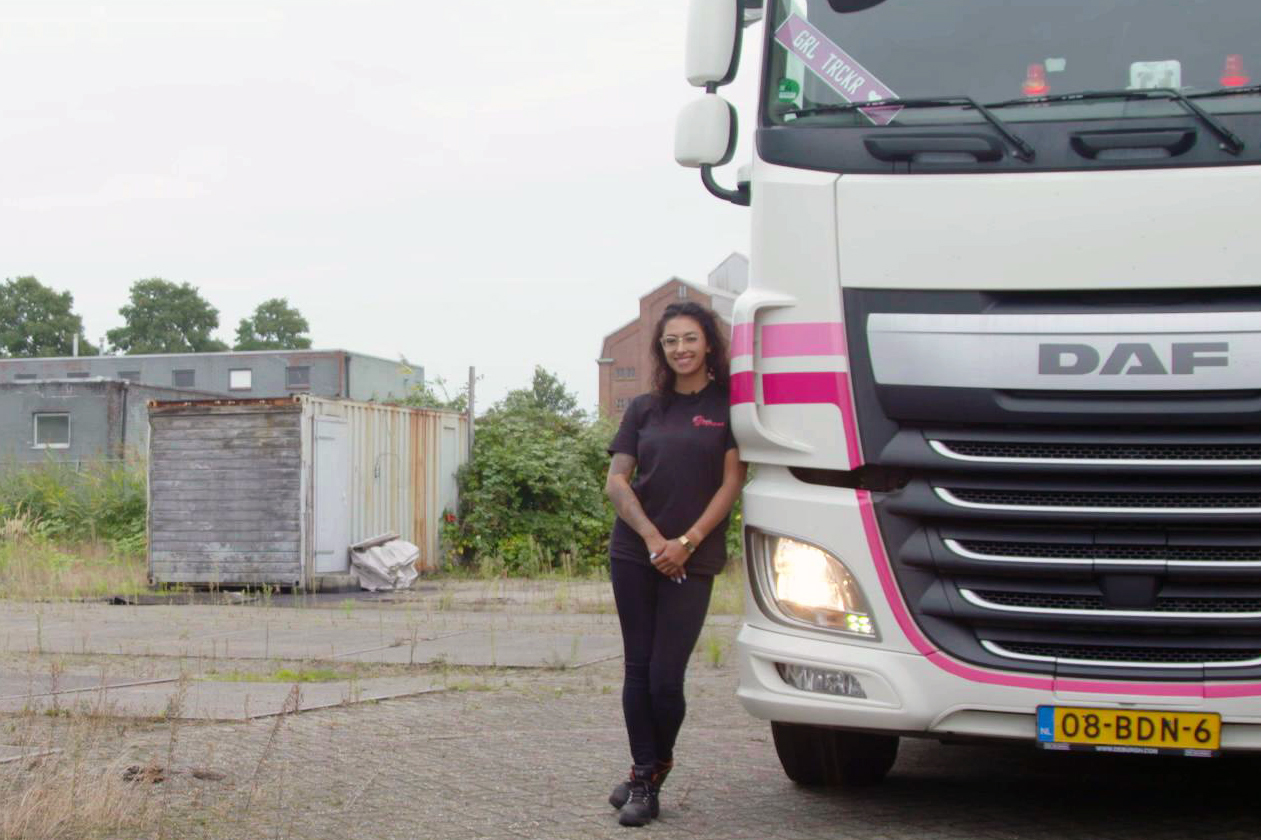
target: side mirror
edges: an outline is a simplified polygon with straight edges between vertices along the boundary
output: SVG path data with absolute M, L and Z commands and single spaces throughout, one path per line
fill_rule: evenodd
M 675 134 L 675 159 L 680 165 L 691 168 L 706 166 L 720 166 L 729 162 L 733 156 L 738 135 L 736 111 L 730 103 L 715 94 L 708 94 L 684 106 L 677 119 Z
M 727 84 L 734 80 L 739 63 L 743 17 L 742 0 L 690 0 L 685 68 L 688 82 L 694 86 L 710 89 Z

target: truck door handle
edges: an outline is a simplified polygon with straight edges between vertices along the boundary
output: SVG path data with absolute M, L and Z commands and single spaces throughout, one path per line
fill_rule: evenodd
M 987 134 L 912 134 L 894 137 L 882 136 L 872 136 L 864 139 L 864 143 L 870 155 L 882 161 L 903 163 L 924 162 L 918 160 L 924 155 L 971 156 L 976 162 L 992 162 L 1000 160 L 1004 154 L 1003 146 L 997 139 Z
M 1070 140 L 1071 147 L 1081 156 L 1092 160 L 1153 157 L 1175 157 L 1189 151 L 1196 142 L 1197 132 L 1193 129 L 1161 129 L 1084 132 L 1073 134 Z

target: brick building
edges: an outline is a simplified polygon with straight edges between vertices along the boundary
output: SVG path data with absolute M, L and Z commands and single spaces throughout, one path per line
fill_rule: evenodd
M 599 406 L 602 414 L 618 422 L 632 398 L 651 389 L 652 363 L 649 344 L 655 324 L 669 304 L 684 300 L 689 300 L 711 309 L 718 315 L 725 337 L 729 342 L 733 304 L 739 293 L 747 287 L 748 261 L 743 255 L 734 252 L 712 271 L 704 285 L 674 277 L 640 297 L 638 316 L 604 338 L 600 357 L 597 361 L 599 377 Z

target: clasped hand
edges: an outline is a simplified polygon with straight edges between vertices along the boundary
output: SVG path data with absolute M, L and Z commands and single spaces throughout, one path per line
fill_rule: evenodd
M 685 565 L 690 555 L 686 548 L 676 539 L 662 540 L 658 543 L 649 545 L 651 562 L 657 570 L 671 579 L 680 580 L 686 578 Z

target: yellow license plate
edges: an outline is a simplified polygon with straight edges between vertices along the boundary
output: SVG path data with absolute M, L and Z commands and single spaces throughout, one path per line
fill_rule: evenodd
M 1207 755 L 1220 748 L 1221 716 L 1213 713 L 1041 706 L 1038 710 L 1038 740 L 1043 747 L 1065 749 L 1091 749 L 1099 751 L 1149 753 L 1175 752 L 1190 755 Z

